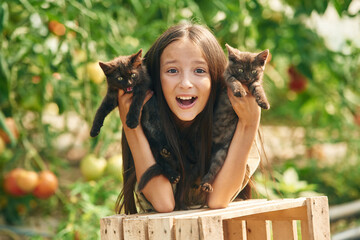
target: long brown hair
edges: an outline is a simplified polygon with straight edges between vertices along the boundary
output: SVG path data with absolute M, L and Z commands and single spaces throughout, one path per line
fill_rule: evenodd
M 212 133 L 213 111 L 217 93 L 221 88 L 223 81 L 223 75 L 227 62 L 224 52 L 215 37 L 207 27 L 200 25 L 188 23 L 184 23 L 171 27 L 160 36 L 145 55 L 144 60 L 148 71 L 153 83 L 154 96 L 156 96 L 159 108 L 160 120 L 163 124 L 170 149 L 179 163 L 179 167 L 181 178 L 176 188 L 175 197 L 175 209 L 186 208 L 190 203 L 188 198 L 190 189 L 197 179 L 202 176 L 208 168 L 211 154 L 211 139 Z M 207 63 L 211 79 L 211 89 L 209 99 L 204 109 L 194 120 L 190 127 L 184 130 L 175 120 L 172 113 L 167 104 L 162 90 L 160 78 L 160 58 L 165 48 L 171 43 L 183 38 L 187 38 L 200 48 Z M 124 184 L 123 189 L 118 199 L 116 211 L 119 213 L 123 207 L 126 214 L 136 212 L 134 193 L 134 188 L 136 181 L 135 172 L 133 163 L 124 164 L 124 170 L 123 174 Z M 124 161 L 133 161 L 132 157 L 124 137 L 122 143 Z M 189 162 L 189 157 L 195 162 L 195 169 Z M 188 147 L 192 148 L 191 152 Z

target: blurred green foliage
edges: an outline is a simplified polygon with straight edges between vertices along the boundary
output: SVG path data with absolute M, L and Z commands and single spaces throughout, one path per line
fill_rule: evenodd
M 308 22 L 314 12 L 322 15 L 330 5 L 334 6 L 340 17 L 357 17 L 359 13 L 349 13 L 350 0 L 333 0 L 329 1 L 315 0 L 281 0 L 277 1 L 257 0 L 236 1 L 230 0 L 117 0 L 4 0 L 0 5 L 0 126 L 5 126 L 4 119 L 11 116 L 16 122 L 20 135 L 16 142 L 7 146 L 0 156 L 1 174 L 17 166 L 36 169 L 49 168 L 57 173 L 56 168 L 69 168 L 74 164 L 66 160 L 66 152 L 72 148 L 73 142 L 60 150 L 56 139 L 70 132 L 75 136 L 78 132 L 71 130 L 71 123 L 58 128 L 43 119 L 49 112 L 67 119 L 74 112 L 89 126 L 106 89 L 106 84 L 92 81 L 88 63 L 109 60 L 119 55 L 130 54 L 142 48 L 145 52 L 162 32 L 170 26 L 185 20 L 205 24 L 212 30 L 223 47 L 227 43 L 242 50 L 251 51 L 270 50 L 272 56 L 265 75 L 265 88 L 271 104 L 271 110 L 263 112 L 262 124 L 273 125 L 302 126 L 306 131 L 306 147 L 319 143 L 347 142 L 347 158 L 359 164 L 360 141 L 359 126 L 355 118 L 360 116 L 360 95 L 359 91 L 360 57 L 359 47 L 350 40 L 338 51 L 330 50 L 323 39 Z M 110 144 L 119 140 L 120 120 L 115 114 L 106 121 L 99 138 L 80 141 L 80 147 L 88 152 L 96 151 L 100 155 L 105 155 Z M 349 186 L 352 197 L 359 197 L 359 191 L 350 176 L 358 176 L 360 172 L 356 168 L 354 173 L 337 182 L 338 171 L 329 167 L 328 174 L 316 179 L 316 186 L 329 184 L 328 191 L 321 191 L 330 195 L 334 202 L 342 202 L 340 190 L 344 185 Z M 72 191 L 64 188 L 65 198 L 53 204 L 66 205 L 66 213 L 80 217 L 79 208 L 86 212 L 87 208 L 72 203 L 69 199 L 76 193 L 86 194 L 74 189 L 88 189 L 80 179 Z M 306 81 L 306 89 L 298 92 L 288 87 L 293 78 L 288 72 L 292 65 Z M 299 173 L 300 178 L 323 173 L 315 161 L 311 168 L 305 169 Z M 74 238 L 75 231 L 66 232 L 70 226 L 62 223 L 61 239 Z M 79 225 L 77 231 L 82 232 L 87 227 Z M 82 194 L 83 205 L 89 198 Z M 102 216 L 96 209 L 95 218 Z M 54 22 L 59 28 L 54 31 Z M 352 200 L 349 195 L 345 200 Z

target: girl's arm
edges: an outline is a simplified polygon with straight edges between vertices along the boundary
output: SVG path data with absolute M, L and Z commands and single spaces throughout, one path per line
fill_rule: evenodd
M 149 143 L 140 124 L 134 129 L 128 128 L 126 124 L 126 118 L 132 99 L 132 94 L 124 94 L 124 90 L 120 90 L 118 97 L 120 117 L 123 124 L 124 131 L 134 160 L 136 176 L 138 182 L 145 171 L 151 166 L 155 164 L 155 160 L 151 151 Z M 162 174 L 151 179 L 146 185 L 142 191 L 146 198 L 152 205 L 157 212 L 172 212 L 175 206 L 175 202 L 172 187 L 168 179 Z M 152 94 L 148 92 L 146 97 L 144 103 L 151 98 Z
M 247 96 L 239 98 L 234 96 L 232 92 L 228 89 L 228 94 L 233 107 L 239 118 L 238 124 L 229 148 L 227 156 L 223 166 L 217 175 L 212 185 L 213 187 L 213 192 L 209 193 L 208 200 L 208 206 L 211 208 L 226 208 L 231 200 L 241 187 L 245 177 L 247 159 L 259 125 L 261 112 L 259 107 L 256 102 L 254 97 L 249 94 Z

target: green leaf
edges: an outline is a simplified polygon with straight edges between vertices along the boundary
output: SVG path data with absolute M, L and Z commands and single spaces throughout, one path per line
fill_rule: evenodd
M 6 61 L 3 55 L 0 55 L 0 106 L 7 105 L 9 100 L 9 85 L 10 73 L 7 62 Z
M 336 9 L 339 16 L 342 16 L 343 13 L 348 10 L 349 5 L 351 4 L 352 0 L 333 0 L 330 2 L 332 2 L 335 8 Z
M 0 7 L 0 33 L 1 33 L 8 23 L 9 13 L 8 13 L 9 11 L 8 6 L 6 2 L 3 2 Z

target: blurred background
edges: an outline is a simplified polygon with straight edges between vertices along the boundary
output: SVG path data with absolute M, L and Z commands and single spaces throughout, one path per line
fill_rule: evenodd
M 5 0 L 0 3 L 0 213 L 0 239 L 99 239 L 99 218 L 114 214 L 114 205 L 121 188 L 121 158 L 120 154 L 121 122 L 117 111 L 113 111 L 107 118 L 99 136 L 93 139 L 89 138 L 89 130 L 95 113 L 106 91 L 106 82 L 97 62 L 110 60 L 119 55 L 128 55 L 142 48 L 145 53 L 158 36 L 171 25 L 185 20 L 207 25 L 213 32 L 223 48 L 227 43 L 244 51 L 270 50 L 271 58 L 266 67 L 264 85 L 271 106 L 270 110 L 262 112 L 261 129 L 267 157 L 263 161 L 263 168 L 254 176 L 258 197 L 271 199 L 323 195 L 328 196 L 330 206 L 352 202 L 360 199 L 360 23 L 360 0 L 340 0 L 238 0 L 168 0 Z M 354 215 L 331 223 L 332 235 L 360 225 L 360 220 Z

